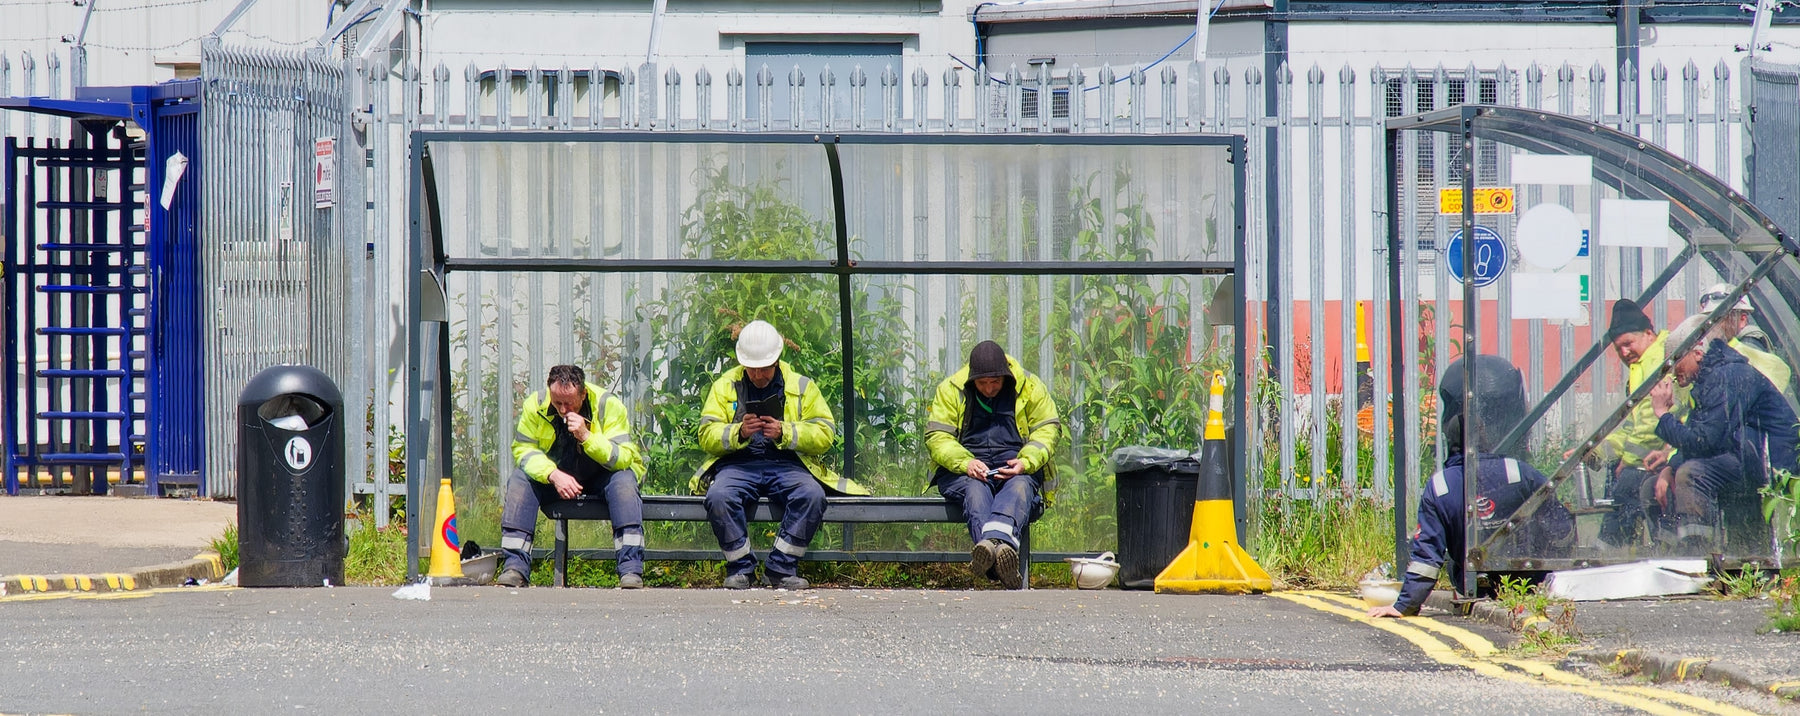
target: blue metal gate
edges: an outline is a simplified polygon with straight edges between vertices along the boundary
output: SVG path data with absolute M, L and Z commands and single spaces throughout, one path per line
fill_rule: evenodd
M 198 485 L 202 457 L 198 152 L 199 82 L 191 81 L 144 87 L 82 88 L 75 99 L 0 98 L 0 108 L 69 117 L 76 125 L 69 143 L 5 140 L 4 312 L 0 312 L 8 367 L 0 413 L 6 445 L 4 484 L 9 495 L 25 488 L 63 488 L 105 494 L 113 471 L 121 483 L 141 482 L 149 495 L 174 485 Z

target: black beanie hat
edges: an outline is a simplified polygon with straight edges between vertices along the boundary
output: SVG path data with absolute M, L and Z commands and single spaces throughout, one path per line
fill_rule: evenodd
M 1619 299 L 1613 304 L 1610 324 L 1606 333 L 1606 338 L 1609 342 L 1622 335 L 1653 330 L 1652 323 L 1636 302 L 1629 299 Z
M 969 359 L 969 379 L 1011 376 L 1005 352 L 1000 345 L 991 340 L 984 340 L 976 345 L 971 351 Z

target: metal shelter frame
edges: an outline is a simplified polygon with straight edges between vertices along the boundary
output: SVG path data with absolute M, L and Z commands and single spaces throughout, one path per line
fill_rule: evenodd
M 426 485 L 436 486 L 441 475 L 427 473 L 433 447 L 445 472 L 452 461 L 451 402 L 447 396 L 451 349 L 446 322 L 446 278 L 451 272 L 670 273 L 798 273 L 836 275 L 844 376 L 853 376 L 856 362 L 852 278 L 870 275 L 915 275 L 1104 276 L 1108 275 L 1243 276 L 1245 269 L 1246 166 L 1244 137 L 1232 135 L 941 134 L 854 134 L 608 131 L 416 131 L 411 134 L 407 325 L 409 346 L 406 413 L 407 519 L 414 536 L 428 532 L 424 502 Z M 834 217 L 835 257 L 830 259 L 745 261 L 690 259 L 447 258 L 442 242 L 441 205 L 429 143 L 458 141 L 493 143 L 797 144 L 818 146 L 827 160 Z M 1231 261 L 864 261 L 852 257 L 840 145 L 921 145 L 1223 146 L 1232 165 L 1233 205 Z M 1245 302 L 1239 294 L 1233 308 L 1233 420 L 1244 425 L 1249 342 L 1245 341 Z M 854 381 L 844 380 L 839 425 L 845 425 L 842 475 L 853 480 L 856 451 Z M 1233 430 L 1235 465 L 1243 465 L 1249 430 Z M 418 539 L 408 539 L 409 574 L 417 574 L 420 556 Z M 1234 500 L 1245 505 L 1245 477 L 1240 470 L 1234 477 Z M 1248 518 L 1241 510 L 1236 525 L 1239 541 L 1246 537 Z M 437 415 L 425 414 L 426 394 L 434 394 Z
M 1781 343 L 1773 347 L 1789 365 L 1800 364 L 1800 320 L 1800 263 L 1781 259 L 1800 256 L 1800 246 L 1771 219 L 1723 181 L 1644 139 L 1594 122 L 1538 110 L 1502 106 L 1466 104 L 1459 107 L 1386 120 L 1385 145 L 1388 177 L 1400 176 L 1399 150 L 1404 132 L 1440 132 L 1461 140 L 1452 151 L 1464 198 L 1475 196 L 1479 139 L 1540 153 L 1591 156 L 1595 180 L 1634 200 L 1668 199 L 1670 226 L 1687 244 L 1637 298 L 1641 303 L 1658 294 L 1695 255 L 1705 256 L 1722 275 L 1743 276 L 1692 337 L 1667 351 L 1656 371 L 1588 433 L 1545 485 L 1519 506 L 1514 515 L 1529 515 L 1554 496 L 1557 486 L 1574 474 L 1588 452 L 1607 436 L 1671 369 L 1742 296 L 1753 295 L 1760 306 L 1784 309 L 1759 311 L 1757 317 Z M 1600 564 L 1594 560 L 1513 559 L 1504 564 L 1487 564 L 1486 554 L 1519 523 L 1513 518 L 1480 541 L 1475 516 L 1478 479 L 1463 479 L 1465 529 L 1464 583 L 1456 586 L 1463 595 L 1475 594 L 1477 572 L 1485 569 L 1535 571 Z M 1388 191 L 1387 257 L 1391 356 L 1401 356 L 1404 342 L 1413 334 L 1403 328 L 1402 274 L 1404 270 L 1400 191 Z M 1500 453 L 1521 443 L 1529 431 L 1604 352 L 1607 342 L 1598 339 L 1497 446 Z M 1477 316 L 1475 250 L 1462 250 L 1462 356 L 1477 355 L 1481 329 Z M 1475 440 L 1475 360 L 1463 360 L 1463 474 L 1479 476 Z M 1397 459 L 1394 465 L 1396 575 L 1404 572 L 1408 557 L 1407 473 L 1415 467 Z M 1403 454 L 1415 420 L 1419 396 L 1401 395 L 1394 402 L 1393 454 Z M 1464 201 L 1459 221 L 1464 236 L 1475 236 L 1475 201 Z M 1402 386 L 1410 366 L 1397 359 L 1391 361 L 1393 386 Z M 1699 249 L 1735 249 L 1730 254 Z

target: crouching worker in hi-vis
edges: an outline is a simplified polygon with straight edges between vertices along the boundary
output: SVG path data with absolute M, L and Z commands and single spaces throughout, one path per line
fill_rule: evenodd
M 630 436 L 627 410 L 621 400 L 585 380 L 583 370 L 570 364 L 551 367 L 545 393 L 533 393 L 526 399 L 516 428 L 512 451 L 517 466 L 506 485 L 503 502 L 501 548 L 505 563 L 496 583 L 514 588 L 528 585 L 531 547 L 540 506 L 585 495 L 605 499 L 613 529 L 620 587 L 630 589 L 641 587 L 644 554 L 643 507 L 637 484 L 645 470 L 639 449 Z
M 931 482 L 948 501 L 962 505 L 973 544 L 969 569 L 978 578 L 997 579 L 1009 590 L 1023 585 L 1018 555 L 1018 537 L 1044 508 L 1042 493 L 1061 426 L 1056 407 L 1043 381 L 1023 368 L 994 341 L 982 341 L 971 352 L 968 365 L 939 385 L 928 415 L 926 442 L 936 466 Z
M 1446 458 L 1441 469 L 1421 486 L 1417 527 L 1412 536 L 1409 561 L 1400 595 L 1392 606 L 1373 607 L 1366 613 L 1371 617 L 1415 616 L 1447 567 L 1455 589 L 1463 584 L 1466 528 L 1464 501 L 1463 409 L 1464 383 L 1462 359 L 1456 360 L 1444 372 L 1438 384 Z M 1520 457 L 1529 453 L 1523 446 L 1510 455 L 1495 451 L 1501 441 L 1526 415 L 1527 405 L 1522 374 L 1506 359 L 1492 355 L 1477 355 L 1474 391 L 1477 409 L 1474 435 L 1478 466 L 1476 511 L 1479 519 L 1477 540 L 1483 540 L 1513 519 L 1518 508 L 1549 479 Z M 1509 550 L 1528 557 L 1551 558 L 1567 556 L 1576 539 L 1574 517 L 1560 501 L 1551 498 L 1513 527 Z
M 835 494 L 869 495 L 867 490 L 827 468 L 822 458 L 836 441 L 835 422 L 818 386 L 780 359 L 785 340 L 771 324 L 758 320 L 744 326 L 737 337 L 735 354 L 739 365 L 725 371 L 712 383 L 704 404 L 698 438 L 701 448 L 711 456 L 690 481 L 690 490 L 702 494 L 711 525 L 726 560 L 725 588 L 744 589 L 752 584 L 758 562 L 748 541 L 747 516 L 764 497 L 784 513 L 764 569 L 764 580 L 780 589 L 807 589 L 811 584 L 797 574 L 799 563 L 821 523 L 828 489 Z

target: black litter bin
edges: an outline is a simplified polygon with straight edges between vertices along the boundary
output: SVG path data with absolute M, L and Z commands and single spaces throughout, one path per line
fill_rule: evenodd
M 239 585 L 249 587 L 294 587 L 342 584 L 347 545 L 342 512 L 346 497 L 342 460 L 344 438 L 339 417 L 344 405 L 340 391 L 326 374 L 308 366 L 277 366 L 262 371 L 249 381 L 238 402 L 238 481 Z
M 1120 564 L 1119 581 L 1124 589 L 1153 589 L 1156 576 L 1187 546 L 1197 492 L 1199 463 L 1192 453 L 1152 447 L 1126 447 L 1115 450 L 1112 457 L 1116 481 L 1116 511 L 1118 535 L 1117 559 Z

